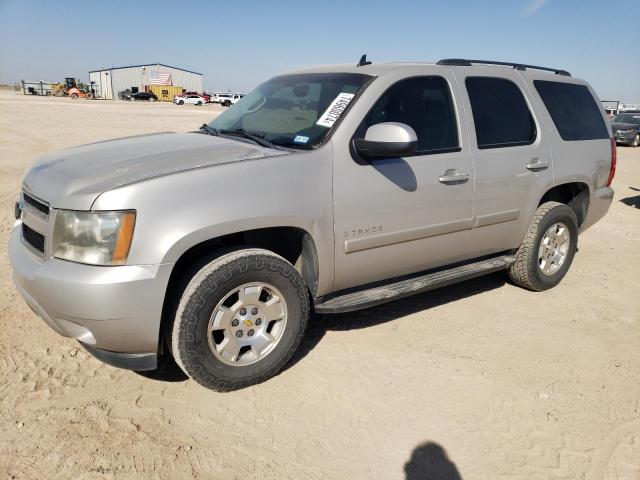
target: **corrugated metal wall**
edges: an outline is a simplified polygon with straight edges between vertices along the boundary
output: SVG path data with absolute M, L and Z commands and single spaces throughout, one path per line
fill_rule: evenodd
M 104 71 L 90 72 L 89 77 L 89 81 L 94 83 L 93 88 L 95 88 L 97 97 L 101 99 L 113 99 L 113 96 L 111 86 L 111 80 L 110 78 L 111 72 L 107 70 Z
M 144 87 L 150 84 L 150 71 L 171 73 L 172 85 L 183 88 L 189 91 L 203 91 L 203 84 L 202 75 L 196 74 L 173 68 L 160 65 L 151 65 L 149 66 L 144 66 L 121 68 L 111 70 L 111 81 L 114 97 L 119 98 L 120 92 L 135 87 L 140 91 L 144 91 Z
M 180 87 L 189 91 L 203 92 L 203 75 L 192 73 L 177 69 L 161 65 L 148 65 L 146 66 L 140 66 L 110 69 L 100 71 L 90 72 L 89 77 L 90 81 L 94 81 L 100 98 L 111 99 L 119 99 L 120 92 L 137 87 L 139 91 L 144 91 L 146 85 L 150 85 L 150 72 L 156 72 L 171 73 L 172 83 L 173 86 Z

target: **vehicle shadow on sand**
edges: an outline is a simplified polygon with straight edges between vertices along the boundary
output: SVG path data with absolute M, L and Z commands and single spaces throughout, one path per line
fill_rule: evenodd
M 284 371 L 294 366 L 315 348 L 323 338 L 327 331 L 345 331 L 372 327 L 376 325 L 392 321 L 405 316 L 452 302 L 501 287 L 506 283 L 506 277 L 503 271 L 454 285 L 412 296 L 367 309 L 343 314 L 325 315 L 316 314 L 310 320 L 308 328 L 298 349 L 283 370 Z M 156 370 L 148 372 L 135 372 L 143 377 L 162 382 L 181 382 L 189 379 L 171 357 L 163 359 L 161 366 Z
M 325 315 L 316 314 L 311 320 L 300 346 L 284 370 L 290 368 L 305 357 L 322 339 L 327 331 L 344 331 L 367 328 L 395 320 L 399 318 L 492 290 L 503 286 L 506 282 L 506 276 L 503 271 L 438 289 L 408 297 L 363 310 L 341 314 Z
M 640 208 L 640 195 L 634 195 L 636 196 L 632 196 L 621 199 L 619 201 L 624 204 L 631 207 Z M 640 191 L 640 189 L 633 187 L 628 187 L 632 190 L 637 192 Z

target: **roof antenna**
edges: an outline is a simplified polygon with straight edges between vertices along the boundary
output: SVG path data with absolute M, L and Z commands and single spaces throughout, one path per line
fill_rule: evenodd
M 366 66 L 366 65 L 370 65 L 372 62 L 367 60 L 367 55 L 365 54 L 363 55 L 362 55 L 357 65 L 357 67 Z

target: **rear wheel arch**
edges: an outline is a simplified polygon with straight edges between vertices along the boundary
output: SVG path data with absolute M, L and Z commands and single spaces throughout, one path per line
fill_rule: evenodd
M 557 202 L 562 203 L 570 207 L 576 215 L 578 222 L 578 227 L 581 227 L 586 219 L 588 211 L 590 199 L 590 190 L 588 185 L 583 182 L 569 182 L 557 185 L 550 189 L 543 195 L 538 203 L 539 206 L 547 202 Z

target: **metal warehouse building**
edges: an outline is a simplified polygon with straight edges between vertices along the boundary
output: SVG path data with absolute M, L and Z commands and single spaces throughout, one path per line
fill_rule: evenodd
M 98 98 L 109 99 L 119 99 L 120 92 L 127 90 L 134 92 L 145 91 L 145 87 L 152 85 L 163 85 L 179 87 L 188 91 L 203 92 L 203 74 L 162 64 L 157 63 L 122 67 L 113 67 L 89 72 L 89 79 L 96 91 Z

